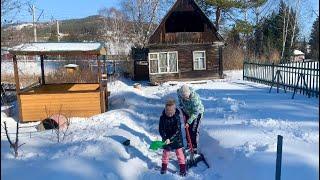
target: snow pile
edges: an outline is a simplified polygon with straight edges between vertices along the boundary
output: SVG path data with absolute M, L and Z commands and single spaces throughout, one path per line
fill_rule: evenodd
M 212 168 L 207 169 L 205 165 L 200 163 L 197 167 L 190 169 L 186 179 L 230 180 L 237 179 L 255 180 L 274 179 L 276 154 L 276 142 L 278 133 L 284 137 L 283 144 L 282 179 L 317 179 L 319 175 L 319 151 L 318 98 L 308 98 L 298 94 L 293 101 L 290 93 L 268 93 L 269 88 L 263 85 L 242 81 L 242 72 L 227 72 L 228 77 L 223 80 L 207 81 L 203 84 L 189 83 L 200 95 L 206 110 L 201 126 L 200 143 L 200 148 Z M 133 82 L 126 80 L 112 82 L 108 86 L 111 92 L 110 103 L 110 111 L 87 119 L 73 118 L 70 125 L 69 134 L 63 142 L 57 144 L 54 133 L 50 131 L 40 132 L 30 135 L 21 134 L 20 142 L 25 144 L 21 149 L 19 158 L 15 159 L 9 150 L 8 143 L 2 133 L 1 149 L 2 177 L 6 179 L 20 179 L 24 177 L 31 179 L 161 179 L 182 179 L 176 174 L 161 175 L 155 168 L 161 165 L 161 151 L 154 152 L 148 149 L 151 141 L 159 139 L 158 128 L 159 117 L 163 109 L 165 100 L 170 97 L 176 98 L 176 90 L 184 83 L 180 82 L 168 82 L 158 86 L 147 86 L 147 82 L 142 82 L 141 90 L 133 88 Z M 7 121 L 10 132 L 14 131 L 15 120 L 1 113 L 1 121 Z M 178 165 L 172 152 L 169 168 L 178 171 Z M 22 124 L 24 132 L 35 131 L 35 127 L 26 127 L 34 124 Z M 130 140 L 130 146 L 125 146 L 121 143 L 128 139 Z

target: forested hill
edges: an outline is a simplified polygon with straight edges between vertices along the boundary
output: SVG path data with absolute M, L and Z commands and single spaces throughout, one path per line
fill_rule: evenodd
M 59 21 L 59 25 L 60 39 L 62 41 L 79 41 L 88 40 L 86 41 L 94 40 L 98 40 L 99 38 L 100 31 L 104 26 L 105 23 L 108 22 L 104 17 L 97 15 L 93 16 L 89 16 L 84 18 L 78 19 L 73 19 L 63 20 Z M 25 42 L 29 42 L 34 40 L 32 23 L 24 23 L 22 24 L 11 25 L 1 29 L 1 46 L 10 46 Z M 57 37 L 56 38 L 57 30 L 56 21 L 50 22 L 37 23 L 37 35 L 38 41 L 56 41 Z

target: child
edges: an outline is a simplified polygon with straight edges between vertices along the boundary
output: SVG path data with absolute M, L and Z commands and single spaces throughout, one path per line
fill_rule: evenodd
M 175 101 L 173 99 L 169 99 L 166 103 L 165 108 L 160 118 L 159 127 L 159 132 L 162 138 L 162 141 L 165 141 L 165 146 L 163 152 L 162 159 L 162 163 L 161 174 L 162 174 L 166 173 L 169 160 L 169 155 L 171 150 L 175 150 L 176 155 L 179 163 L 180 169 L 180 173 L 181 177 L 186 175 L 186 171 L 185 158 L 182 147 L 183 147 L 183 142 L 181 130 L 179 111 L 176 107 Z

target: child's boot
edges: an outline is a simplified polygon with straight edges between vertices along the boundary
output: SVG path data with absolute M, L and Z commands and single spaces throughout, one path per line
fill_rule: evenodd
M 186 176 L 186 165 L 184 164 L 179 164 L 180 168 L 180 176 Z
M 167 170 L 167 164 L 162 163 L 161 174 L 165 174 Z

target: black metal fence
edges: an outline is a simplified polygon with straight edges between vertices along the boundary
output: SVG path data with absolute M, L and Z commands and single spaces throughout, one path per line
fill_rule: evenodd
M 294 98 L 294 94 L 297 93 L 310 96 L 317 97 L 319 96 L 319 62 L 312 61 L 304 62 L 298 62 L 283 64 L 267 64 L 263 63 L 249 62 L 245 61 L 243 64 L 243 79 L 264 84 L 271 85 L 270 92 L 273 86 L 277 86 L 277 92 L 279 92 L 279 88 L 283 88 L 285 92 L 288 90 L 293 92 L 292 98 Z

